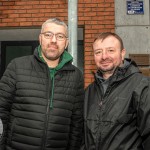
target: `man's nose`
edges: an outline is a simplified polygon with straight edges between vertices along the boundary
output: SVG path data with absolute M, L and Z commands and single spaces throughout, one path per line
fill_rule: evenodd
M 52 40 L 51 38 L 52 42 L 56 42 L 57 41 L 56 36 L 57 35 L 53 35 Z
M 103 59 L 106 59 L 108 56 L 107 51 L 103 51 L 102 56 Z

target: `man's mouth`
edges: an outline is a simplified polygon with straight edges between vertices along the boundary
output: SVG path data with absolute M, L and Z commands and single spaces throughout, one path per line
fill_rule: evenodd
M 50 44 L 49 49 L 53 50 L 57 50 L 58 48 L 59 47 L 55 45 L 51 45 Z
M 102 61 L 101 64 L 106 65 L 111 63 L 111 61 Z

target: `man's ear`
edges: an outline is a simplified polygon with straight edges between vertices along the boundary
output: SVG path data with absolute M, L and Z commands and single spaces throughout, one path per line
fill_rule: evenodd
M 126 54 L 126 50 L 124 49 L 122 49 L 121 52 L 122 58 L 122 62 L 124 59 Z
M 65 50 L 68 46 L 69 42 L 68 38 L 66 41 L 65 48 Z
M 39 38 L 39 42 L 41 46 L 41 38 L 42 38 L 40 33 Z

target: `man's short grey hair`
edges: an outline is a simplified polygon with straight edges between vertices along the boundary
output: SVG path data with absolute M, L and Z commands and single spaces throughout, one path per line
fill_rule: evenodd
M 41 31 L 42 34 L 42 30 L 43 31 L 46 24 L 51 23 L 55 23 L 55 24 L 64 26 L 66 29 L 67 35 L 68 33 L 68 27 L 65 22 L 57 18 L 52 18 L 47 20 L 42 24 Z

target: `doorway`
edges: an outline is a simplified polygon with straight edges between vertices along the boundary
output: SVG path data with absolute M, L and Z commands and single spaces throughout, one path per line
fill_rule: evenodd
M 0 77 L 2 76 L 7 66 L 11 61 L 13 59 L 19 57 L 28 55 L 32 55 L 35 48 L 38 46 L 39 42 L 37 41 L 2 41 L 1 44 L 1 52 L 0 61 L 1 59 L 0 66 Z

